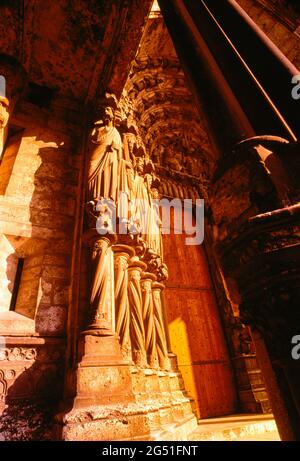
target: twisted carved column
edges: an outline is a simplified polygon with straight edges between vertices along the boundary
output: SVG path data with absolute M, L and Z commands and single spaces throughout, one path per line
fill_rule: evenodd
M 128 296 L 130 307 L 130 331 L 132 350 L 133 361 L 138 366 L 144 368 L 147 366 L 147 359 L 145 345 L 145 332 L 143 316 L 143 302 L 141 286 L 141 272 L 146 269 L 146 264 L 140 261 L 138 257 L 134 256 L 130 261 L 128 272 L 129 273 Z
M 92 267 L 91 271 L 90 308 L 88 314 L 88 324 L 85 333 L 97 334 L 99 336 L 114 335 L 114 300 L 112 295 L 113 291 L 113 264 L 111 246 L 113 236 L 109 235 L 101 238 L 92 228 L 84 237 L 86 242 L 92 251 L 91 261 Z
M 142 288 L 143 315 L 145 330 L 146 344 L 145 342 L 148 363 L 151 368 L 157 369 L 158 365 L 156 345 L 156 331 L 154 317 L 153 299 L 152 292 L 152 284 L 156 279 L 155 275 L 148 272 L 144 272 L 142 276 L 141 286 Z
M 168 351 L 166 334 L 162 309 L 162 290 L 164 289 L 164 285 L 158 282 L 154 282 L 152 286 L 153 300 L 153 309 L 154 319 L 156 334 L 156 346 L 159 364 L 160 368 L 164 370 L 170 370 L 170 363 L 168 355 Z
M 121 347 L 124 358 L 131 360 L 130 326 L 130 312 L 128 294 L 128 259 L 134 255 L 134 251 L 130 246 L 119 244 L 113 246 L 114 256 L 115 278 L 115 297 L 116 319 L 116 331 L 120 338 Z

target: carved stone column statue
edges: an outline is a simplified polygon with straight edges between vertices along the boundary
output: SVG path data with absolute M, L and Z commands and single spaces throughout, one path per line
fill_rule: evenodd
M 114 254 L 115 276 L 115 294 L 116 316 L 116 330 L 120 338 L 121 348 L 124 359 L 131 362 L 131 353 L 130 330 L 130 312 L 128 296 L 128 259 L 134 255 L 134 251 L 130 246 L 118 244 L 113 247 Z
M 91 139 L 92 147 L 90 151 L 88 175 L 88 181 L 87 194 L 88 200 L 96 200 L 101 198 L 110 199 L 116 203 L 117 199 L 118 181 L 118 166 L 122 153 L 122 144 L 120 134 L 113 124 L 114 116 L 114 109 L 107 104 L 102 110 L 102 120 L 95 122 L 91 135 Z
M 143 314 L 143 318 L 145 327 L 146 348 L 148 364 L 149 364 L 150 368 L 157 369 L 158 367 L 158 362 L 156 346 L 156 330 L 155 325 L 153 303 L 152 288 L 152 284 L 156 279 L 155 275 L 148 272 L 144 272 L 142 276 L 142 280 L 141 284 L 142 290 Z
M 94 125 L 90 138 L 90 146 L 88 172 L 87 201 L 97 201 L 101 199 L 111 200 L 115 204 L 117 216 L 122 224 L 127 222 L 128 214 L 128 206 L 132 182 L 132 165 L 129 159 L 125 158 L 124 151 L 120 134 L 118 130 L 114 125 L 115 115 L 117 111 L 117 102 L 114 95 L 107 94 L 101 110 L 101 120 L 97 120 Z
M 130 325 L 130 332 L 132 348 L 132 357 L 134 362 L 137 367 L 145 368 L 147 365 L 147 361 L 145 345 L 145 331 L 143 317 L 143 304 L 141 286 L 141 274 L 146 268 L 146 264 L 140 261 L 138 257 L 134 256 L 130 261 L 129 270 L 129 277 L 128 294 L 130 309 L 131 320 Z
M 8 123 L 9 115 L 8 111 L 9 103 L 8 99 L 5 97 L 0 95 L 0 158 L 1 156 L 3 151 L 5 140 L 4 134 L 5 130 L 6 127 Z
M 119 334 L 123 345 L 128 343 L 129 333 L 129 320 L 127 294 L 128 276 L 126 271 L 116 272 L 116 286 L 114 282 L 114 262 L 117 264 L 112 247 L 117 241 L 116 229 L 113 223 L 113 215 L 118 203 L 119 178 L 119 167 L 122 156 L 122 145 L 119 133 L 113 124 L 116 101 L 113 95 L 107 94 L 102 109 L 102 122 L 96 122 L 91 134 L 88 161 L 88 173 L 86 195 L 87 201 L 86 205 L 87 229 L 83 235 L 83 242 L 89 247 L 90 267 L 90 279 L 89 304 L 86 311 L 86 324 L 80 336 L 78 350 L 77 392 L 76 403 L 88 402 L 91 394 L 96 402 L 119 401 L 130 397 L 131 393 L 129 369 L 122 353 Z M 128 259 L 135 252 L 129 247 Z M 115 298 L 118 308 L 115 312 Z M 106 386 L 109 381 L 111 386 Z
M 24 89 L 27 80 L 26 73 L 21 64 L 14 58 L 12 56 L 1 53 L 0 56 L 0 159 L 8 136 L 9 119 L 13 115 L 14 108 Z

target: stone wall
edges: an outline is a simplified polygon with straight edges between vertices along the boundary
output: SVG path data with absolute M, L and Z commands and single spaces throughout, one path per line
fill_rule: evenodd
M 3 437 L 11 440 L 16 417 L 22 433 L 17 436 L 22 439 L 45 438 L 49 421 L 49 412 L 54 412 L 55 404 L 62 396 L 63 377 L 66 349 L 65 337 L 67 324 L 73 235 L 77 203 L 79 172 L 81 156 L 79 139 L 81 134 L 78 114 L 70 102 L 67 109 L 54 102 L 50 109 L 42 109 L 24 100 L 17 108 L 12 119 L 8 142 L 0 167 L 1 187 L 0 206 L 1 256 L 1 326 L 0 333 L 2 340 L 0 351 L 1 401 L 4 408 L 1 420 Z M 24 260 L 14 311 L 9 310 L 19 258 Z

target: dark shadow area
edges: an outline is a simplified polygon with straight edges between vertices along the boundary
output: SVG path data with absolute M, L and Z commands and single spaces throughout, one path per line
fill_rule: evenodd
M 0 440 L 5 441 L 53 440 L 53 425 L 55 410 L 62 395 L 63 383 L 63 355 L 60 363 L 54 363 L 55 355 L 64 353 L 60 344 L 60 352 L 52 343 L 48 347 L 47 339 L 44 346 L 36 348 L 32 347 L 26 350 L 18 345 L 14 347 L 8 347 L 3 350 L 8 360 L 2 367 L 0 378 L 0 390 L 5 391 L 5 401 L 0 399 Z

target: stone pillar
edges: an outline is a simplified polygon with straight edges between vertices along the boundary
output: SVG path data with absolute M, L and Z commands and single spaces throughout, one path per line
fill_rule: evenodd
M 146 268 L 146 264 L 140 261 L 138 257 L 136 255 L 130 259 L 130 263 L 128 271 L 129 275 L 128 295 L 130 308 L 130 333 L 132 349 L 132 357 L 134 362 L 137 367 L 143 368 L 147 368 L 147 358 L 145 344 L 145 332 L 143 316 L 143 303 L 141 287 L 141 274 Z
M 85 238 L 89 239 L 88 243 L 90 247 L 92 255 L 91 260 L 91 280 L 92 280 L 90 296 L 90 309 L 88 314 L 89 318 L 87 328 L 84 333 L 90 333 L 97 332 L 97 335 L 106 336 L 114 335 L 115 325 L 114 299 L 113 280 L 113 266 L 111 245 L 113 238 L 110 234 L 106 237 L 101 237 L 92 230 L 87 232 Z
M 142 275 L 141 285 L 142 289 L 143 313 L 143 318 L 145 327 L 146 347 L 147 358 L 150 368 L 157 369 L 158 367 L 158 361 L 156 345 L 156 329 L 154 317 L 154 311 L 152 291 L 152 283 L 156 280 L 156 276 L 148 272 L 144 272 Z
M 79 362 L 77 370 L 77 393 L 74 406 L 80 406 L 90 404 L 94 402 L 102 403 L 122 401 L 120 394 L 124 394 L 123 384 L 127 380 L 128 389 L 130 389 L 128 369 L 122 355 L 120 346 L 119 337 L 115 330 L 114 293 L 114 276 L 112 244 L 115 240 L 113 235 L 100 236 L 95 229 L 89 229 L 84 236 L 84 240 L 91 250 L 91 274 L 90 303 L 87 314 L 88 319 L 87 325 L 80 335 L 78 348 Z M 107 387 L 107 379 L 111 384 Z
M 9 101 L 7 98 L 0 94 L 0 157 L 2 154 L 3 150 L 6 139 L 7 133 L 7 128 L 9 116 Z
M 164 322 L 162 307 L 162 292 L 165 287 L 162 283 L 156 281 L 152 283 L 153 301 L 153 310 L 155 326 L 156 334 L 156 346 L 159 365 L 162 370 L 168 371 L 170 368 L 170 362 L 169 358 L 167 340 Z
M 134 251 L 129 245 L 118 244 L 113 246 L 114 257 L 115 297 L 116 321 L 116 331 L 120 338 L 120 342 L 123 356 L 125 360 L 131 363 L 132 361 L 130 333 L 130 312 L 128 294 L 128 260 L 134 255 Z

